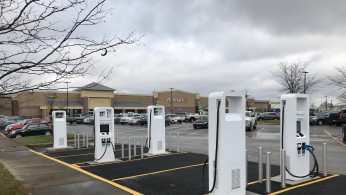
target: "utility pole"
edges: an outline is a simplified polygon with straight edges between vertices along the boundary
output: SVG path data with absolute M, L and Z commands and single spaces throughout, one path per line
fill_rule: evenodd
M 171 90 L 171 114 L 173 114 L 173 101 L 172 90 L 175 88 L 170 87 L 172 88 L 168 88 Z
M 68 84 L 71 82 L 65 81 L 67 82 L 63 82 L 67 84 L 67 89 L 66 87 L 67 91 L 67 98 L 66 111 L 68 117 L 69 115 L 69 108 L 68 107 L 69 101 L 68 97 L 69 99 L 68 92 L 68 87 L 69 89 Z
M 327 110 L 327 96 L 325 96 L 326 98 L 326 103 L 325 108 L 326 106 L 326 112 Z
M 303 71 L 304 75 L 304 90 L 303 92 L 305 95 L 306 91 L 306 75 L 308 72 L 307 71 Z

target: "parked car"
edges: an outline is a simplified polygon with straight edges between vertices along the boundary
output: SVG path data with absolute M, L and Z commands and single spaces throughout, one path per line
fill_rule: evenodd
M 261 114 L 260 114 L 258 118 L 259 121 L 264 120 L 279 120 L 280 118 L 280 117 L 279 113 L 275 112 L 265 112 Z
M 338 126 L 342 126 L 340 125 L 346 124 L 346 110 L 343 110 L 339 112 L 331 112 L 329 117 L 332 124 L 336 124 Z
M 41 123 L 42 121 L 42 119 L 40 118 L 33 118 L 31 119 L 26 119 L 18 122 L 18 123 L 7 125 L 6 129 L 5 127 L 5 132 L 9 133 L 14 130 L 23 128 L 26 125 L 32 123 Z
M 78 124 L 82 124 L 85 118 L 89 117 L 91 115 L 77 114 L 72 117 L 67 117 L 67 122 L 71 123 L 70 124 L 74 123 L 74 122 Z
M 170 116 L 165 116 L 165 126 L 167 126 L 171 124 L 171 120 Z
M 171 119 L 171 123 L 182 123 L 183 120 L 182 117 L 178 116 L 174 114 L 166 114 L 167 117 L 168 115 Z
M 130 125 L 136 125 L 140 124 L 141 116 L 139 115 L 135 115 L 137 116 L 134 116 L 130 119 L 129 124 Z
M 201 128 L 208 128 L 208 116 L 201 116 L 200 118 L 193 122 L 193 125 L 194 129 Z
M 198 119 L 201 115 L 197 113 L 191 113 L 186 116 L 186 121 L 194 122 L 194 121 Z
M 114 117 L 114 124 L 119 124 L 121 119 L 123 116 L 122 114 L 115 114 Z
M 94 116 L 92 115 L 93 116 L 89 116 L 83 119 L 83 123 L 85 124 L 92 125 L 94 124 Z
M 178 113 L 175 113 L 175 115 L 181 117 L 182 121 L 187 121 L 186 116 L 187 118 L 188 113 L 186 112 L 182 112 Z
M 124 115 L 121 119 L 120 122 L 121 125 L 128 124 L 132 117 L 135 116 L 141 116 L 139 114 L 135 114 L 131 112 L 125 114 Z
M 140 125 L 144 126 L 142 125 L 147 125 L 147 117 L 143 117 L 140 119 L 140 123 L 139 121 Z M 165 126 L 170 125 L 171 124 L 171 120 L 170 116 L 167 116 L 166 114 L 165 119 Z
M 245 120 L 246 130 L 248 131 L 252 131 L 250 130 L 256 129 L 257 125 L 256 119 L 256 115 L 251 111 L 246 111 L 245 114 Z
M 45 135 L 52 135 L 53 133 L 53 132 L 50 126 L 46 123 L 33 123 L 26 125 L 21 129 L 14 130 L 9 133 L 8 136 L 8 137 L 12 138 L 16 138 L 26 136 Z
M 310 119 L 310 124 L 312 125 L 317 124 L 319 126 L 326 125 L 324 124 L 329 124 L 330 122 L 329 115 L 331 114 L 328 112 L 319 112 L 321 113 L 317 113 L 316 116 L 311 116 Z
M 8 125 L 18 123 L 20 121 L 24 120 L 24 118 L 19 116 L 8 116 L 4 118 L 0 121 L 0 130 L 4 130 Z

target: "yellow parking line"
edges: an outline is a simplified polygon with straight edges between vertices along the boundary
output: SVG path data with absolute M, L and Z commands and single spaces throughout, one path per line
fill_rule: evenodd
M 0 133 L 3 137 L 7 137 L 5 135 L 0 132 Z
M 86 171 L 80 168 L 76 167 L 72 165 L 56 159 L 38 152 L 37 152 L 33 150 L 28 150 L 38 155 L 45 157 L 49 159 L 57 162 L 73 169 L 83 173 L 101 181 L 105 182 L 109 184 L 125 191 L 131 194 L 136 195 L 140 195 L 142 194 L 131 189 L 116 183 L 104 178 L 94 174 Z
M 56 156 L 52 158 L 63 158 L 67 157 L 82 156 L 86 155 L 95 154 L 93 152 L 91 153 L 77 154 L 68 155 L 62 156 Z M 114 150 L 117 151 L 121 151 L 121 149 L 117 149 L 119 150 Z M 124 151 L 128 150 L 128 148 L 126 149 L 124 149 Z M 141 147 L 136 147 L 139 148 Z
M 181 167 L 175 168 L 164 170 L 148 173 L 142 174 L 126 177 L 114 179 L 110 180 L 112 181 L 116 181 L 126 179 L 139 177 L 143 176 L 156 174 L 166 172 L 177 170 L 193 167 L 200 166 L 204 165 L 204 163 L 199 164 L 192 165 Z
M 251 184 L 259 183 L 259 181 L 252 181 L 254 182 L 249 182 L 248 185 L 253 185 Z M 266 181 L 266 179 L 262 179 L 262 181 Z
M 158 157 L 167 156 L 181 154 L 188 153 L 186 152 L 182 152 L 178 153 L 171 153 L 167 154 L 159 155 L 152 156 L 141 159 L 142 158 L 129 160 L 121 161 L 113 162 L 98 164 L 87 165 L 83 166 L 78 166 L 82 168 L 87 167 L 100 166 L 104 165 L 115 164 L 129 162 L 141 160 L 144 160 Z M 82 163 L 75 163 L 78 164 L 84 164 Z M 138 154 L 137 156 L 139 156 Z
M 343 146 L 346 146 L 346 144 L 345 144 L 334 136 L 330 134 L 327 130 L 324 130 L 325 133 L 333 139 L 335 140 Z
M 333 175 L 319 179 L 311 181 L 312 182 L 309 182 L 295 186 L 294 186 L 287 188 L 284 189 L 276 192 L 270 193 L 270 195 L 274 195 L 278 194 L 294 189 L 305 186 L 319 182 L 330 179 L 341 175 L 337 174 L 333 174 Z
M 248 138 L 252 137 L 252 136 L 261 131 L 265 129 L 263 128 L 260 129 L 254 132 L 248 136 L 246 137 Z

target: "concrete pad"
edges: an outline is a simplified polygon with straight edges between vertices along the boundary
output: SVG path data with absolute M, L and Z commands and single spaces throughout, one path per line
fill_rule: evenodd
M 47 152 L 56 152 L 63 151 L 72 150 L 75 148 L 71 146 L 68 146 L 64 148 L 51 148 L 53 147 L 47 148 Z
M 293 186 L 296 185 L 311 181 L 316 180 L 322 178 L 318 176 L 313 178 L 309 177 L 294 181 L 292 180 L 287 180 L 286 178 L 286 184 L 289 185 Z M 281 183 L 281 177 L 280 175 L 275 177 L 274 178 L 273 176 L 271 180 L 275 182 Z
M 43 188 L 38 188 L 31 191 L 31 194 L 40 195 L 47 195 L 45 194 L 54 195 L 68 194 L 71 195 L 78 195 L 82 194 L 85 195 L 106 194 L 128 195 L 128 193 L 118 189 L 110 185 L 107 185 L 103 182 L 96 180 L 94 181 L 89 181 L 77 183 L 63 185 L 47 187 Z

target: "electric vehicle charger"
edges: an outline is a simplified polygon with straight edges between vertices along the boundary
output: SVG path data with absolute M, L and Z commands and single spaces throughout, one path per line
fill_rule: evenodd
M 310 152 L 310 153 L 313 157 L 314 161 L 314 165 L 312 170 L 307 174 L 302 176 L 300 176 L 293 174 L 289 171 L 287 167 L 285 167 L 285 170 L 292 176 L 298 178 L 305 178 L 309 176 L 313 178 L 317 176 L 318 176 L 319 171 L 318 162 L 316 157 L 313 151 L 314 151 L 314 148 L 310 145 L 305 145 L 301 146 L 303 147 Z M 284 128 L 285 110 L 286 102 L 283 102 L 282 119 L 282 129 L 281 138 L 282 142 L 281 144 L 281 148 L 284 149 L 284 145 L 283 141 L 284 135 Z
M 202 181 L 204 189 L 207 193 L 212 193 L 215 187 L 216 182 L 217 168 L 217 163 L 218 149 L 219 127 L 219 112 L 221 100 L 218 100 L 217 113 L 216 133 L 216 140 L 215 157 L 214 174 L 213 182 L 213 186 L 211 190 L 210 191 L 206 188 L 205 181 L 205 168 L 207 163 L 209 159 L 207 158 L 205 162 L 204 163 L 202 173 Z

